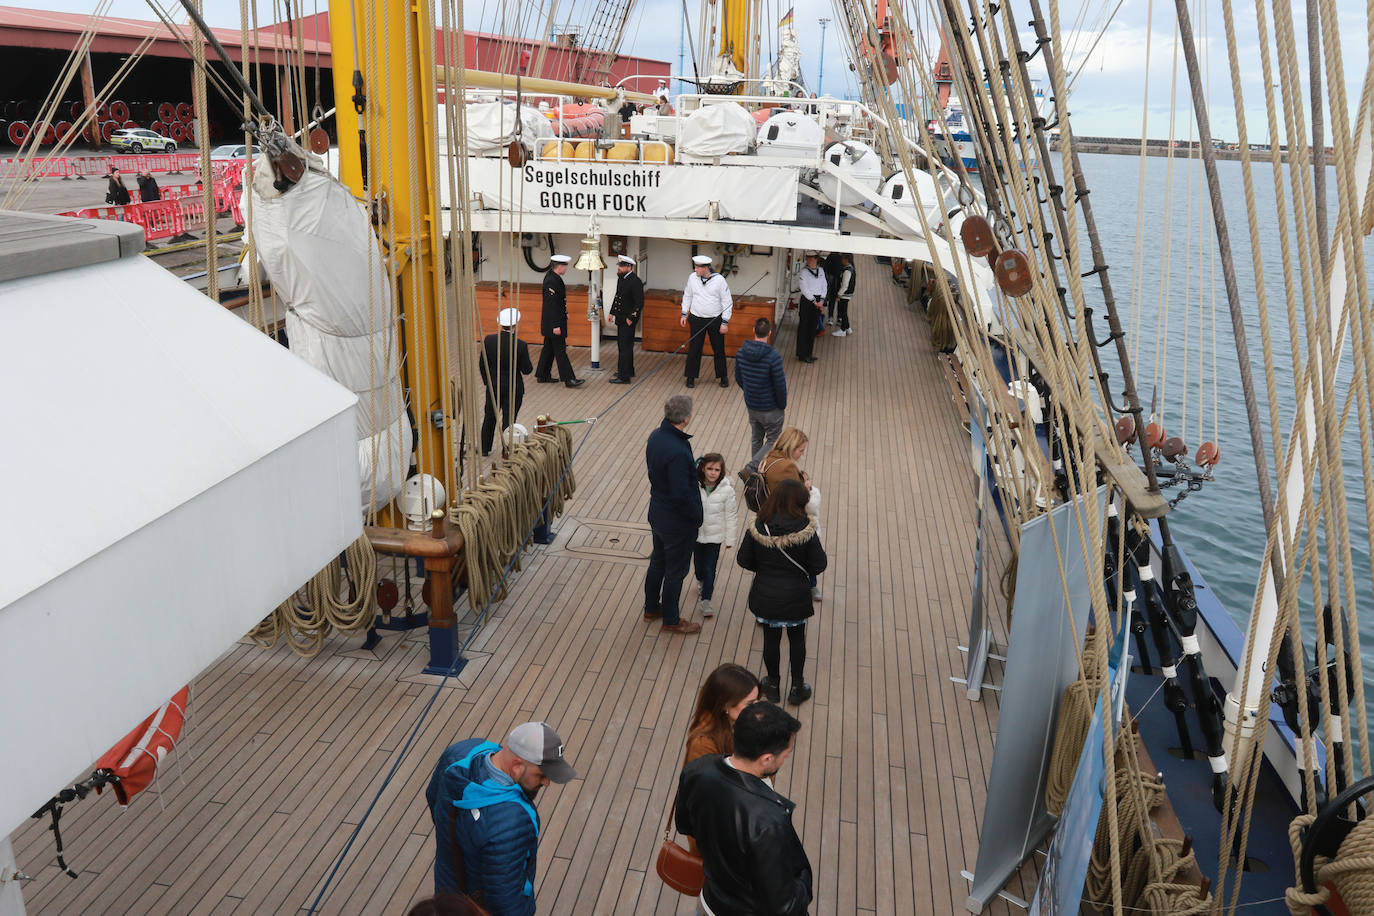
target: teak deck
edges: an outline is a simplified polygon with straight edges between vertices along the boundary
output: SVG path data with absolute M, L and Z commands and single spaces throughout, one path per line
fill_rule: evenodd
M 406 753 L 401 755 L 439 680 L 418 674 L 427 660 L 426 630 L 388 635 L 375 652 L 359 651 L 359 638 L 331 637 L 315 660 L 237 643 L 194 682 L 188 734 L 160 782 L 122 813 L 109 796 L 71 804 L 62 821 L 67 860 L 82 874 L 74 881 L 57 872 L 47 822 L 31 822 L 13 836 L 30 913 L 277 913 L 308 909 L 360 818 L 368 816 L 320 911 L 399 915 L 432 890 L 433 834 L 422 791 L 444 746 L 473 735 L 499 740 L 518 722 L 543 718 L 560 730 L 581 779 L 546 791 L 537 802 L 544 822 L 536 892 L 540 914 L 692 913 L 694 904 L 663 886 L 653 867 L 682 754 L 686 719 L 704 674 L 726 660 L 761 670 L 761 635 L 745 609 L 749 576 L 723 553 L 714 617 L 696 638 L 667 635 L 641 620 L 647 496 L 642 447 L 668 395 L 683 391 L 681 355 L 638 354 L 639 387 L 608 386 L 615 344 L 608 341 L 601 372 L 590 372 L 585 348 L 571 352 L 586 387 L 530 384 L 522 416 L 601 417 L 594 426 L 575 426 L 577 492 L 551 546 L 531 548 L 509 594 L 475 638 L 466 669 L 442 690 Z M 818 362 L 806 366 L 794 360 L 795 311 L 777 336 L 791 387 L 788 420 L 812 437 L 804 465 L 823 492 L 822 537 L 831 565 L 821 579 L 824 596 L 808 635 L 813 700 L 799 709 L 805 727 L 777 788 L 798 803 L 795 820 L 816 874 L 814 913 L 961 913 L 968 888 L 959 870 L 973 868 L 996 727 L 997 694 L 971 704 L 949 677 L 963 672 L 976 515 L 968 440 L 922 316 L 908 308 L 885 266 L 863 258 L 853 312 L 854 336 L 818 340 Z M 746 458 L 748 435 L 740 390 L 716 388 L 706 359 L 690 430 L 697 451 L 722 450 L 731 476 Z M 1029 866 L 1007 889 L 1025 898 L 1035 884 Z M 691 577 L 683 593 L 686 617 L 701 618 Z M 996 583 L 1006 546 L 993 542 L 989 581 Z M 394 766 L 394 777 L 373 808 L 376 791 Z M 1009 912 L 997 899 L 988 912 Z

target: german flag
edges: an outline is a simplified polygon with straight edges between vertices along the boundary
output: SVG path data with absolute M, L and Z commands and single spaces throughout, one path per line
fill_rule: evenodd
M 794 10 L 790 7 L 788 11 L 779 21 L 777 27 L 780 28 L 791 25 L 794 20 Z

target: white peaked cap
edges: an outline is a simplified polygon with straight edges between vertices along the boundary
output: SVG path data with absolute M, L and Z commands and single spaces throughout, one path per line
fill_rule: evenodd
M 503 327 L 512 327 L 519 322 L 521 315 L 517 309 L 513 308 L 505 308 L 500 311 L 498 315 L 498 322 Z
M 629 265 L 633 267 L 637 264 L 636 260 L 629 256 L 623 254 L 618 256 L 618 260 L 620 263 Z
M 704 255 L 697 255 L 692 258 L 693 264 L 700 266 L 708 266 L 712 264 L 712 258 Z
M 571 257 L 567 255 L 557 254 L 551 256 L 550 260 L 554 263 L 562 263 L 566 264 L 571 262 Z

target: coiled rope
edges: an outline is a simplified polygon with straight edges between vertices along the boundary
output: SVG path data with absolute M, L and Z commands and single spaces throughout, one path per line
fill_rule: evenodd
M 572 470 L 572 436 L 565 427 L 538 428 L 525 443 L 515 446 L 507 463 L 491 472 L 475 489 L 466 490 L 448 517 L 462 531 L 468 579 L 469 603 L 475 610 L 506 596 L 503 573 L 508 567 L 519 571 L 519 553 L 530 530 L 536 525 L 547 501 L 548 520 L 561 516 L 565 501 L 573 496 L 576 486 Z
M 1308 894 L 1299 887 L 1287 888 L 1286 902 L 1290 911 L 1298 916 L 1310 913 L 1313 907 L 1326 904 L 1331 896 L 1329 883 L 1334 884 L 1349 912 L 1359 914 L 1374 913 L 1374 819 L 1366 818 L 1357 823 L 1341 844 L 1336 858 L 1332 861 L 1318 856 L 1315 870 L 1318 886 L 1317 892 Z M 1303 814 L 1294 819 L 1289 825 L 1289 838 L 1296 862 L 1301 858 L 1304 832 L 1316 818 L 1311 814 Z
M 333 629 L 345 633 L 359 632 L 371 626 L 376 610 L 377 561 L 375 551 L 365 535 L 349 545 L 342 556 L 330 562 L 302 587 L 248 633 L 248 638 L 261 647 L 270 650 L 283 636 L 294 653 L 307 658 L 317 656 L 325 638 Z

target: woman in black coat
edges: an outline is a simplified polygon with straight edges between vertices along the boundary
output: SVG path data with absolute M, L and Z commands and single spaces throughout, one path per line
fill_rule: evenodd
M 826 570 L 827 558 L 818 535 L 815 518 L 806 514 L 809 491 L 803 483 L 787 478 L 774 487 L 741 542 L 737 557 L 738 565 L 755 573 L 747 605 L 765 628 L 763 654 L 766 675 L 759 684 L 766 700 L 780 701 L 780 648 L 783 629 L 787 630 L 792 683 L 787 702 L 797 706 L 812 697 L 812 687 L 804 681 L 805 623 L 814 613 L 811 589 L 812 577 Z

